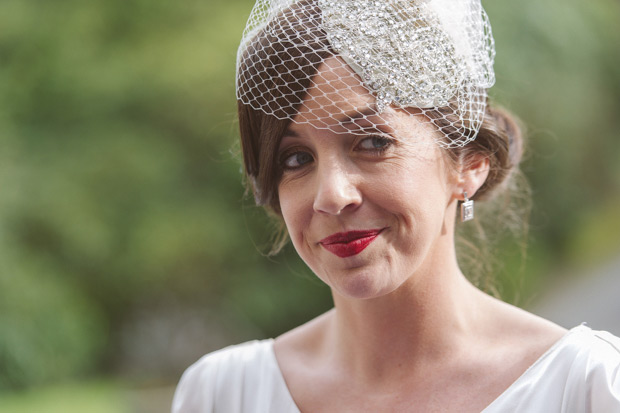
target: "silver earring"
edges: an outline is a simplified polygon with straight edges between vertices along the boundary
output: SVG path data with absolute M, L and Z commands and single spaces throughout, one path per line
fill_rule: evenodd
M 474 201 L 470 199 L 468 199 L 467 194 L 468 193 L 464 191 L 464 200 L 461 204 L 461 218 L 462 222 L 465 222 L 474 219 Z

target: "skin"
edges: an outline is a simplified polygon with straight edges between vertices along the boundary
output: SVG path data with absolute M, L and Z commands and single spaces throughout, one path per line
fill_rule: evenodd
M 282 214 L 294 246 L 303 260 L 332 290 L 335 309 L 275 339 L 274 351 L 289 391 L 301 411 L 315 412 L 438 411 L 481 412 L 566 332 L 561 327 L 491 297 L 472 286 L 459 269 L 455 254 L 454 231 L 457 203 L 466 191 L 471 198 L 484 182 L 488 173 L 488 160 L 478 158 L 465 169 L 449 166 L 441 149 L 433 143 L 437 136 L 432 126 L 391 107 L 383 114 L 390 119 L 389 125 L 371 131 L 368 124 L 356 122 L 350 127 L 364 128 L 364 133 L 343 134 L 314 127 L 327 122 L 325 113 L 346 119 L 373 106 L 373 97 L 355 81 L 341 61 L 333 57 L 322 64 L 301 110 L 280 143 L 278 156 L 284 171 L 278 189 Z M 378 237 L 361 253 L 342 259 L 323 248 L 320 241 L 333 233 L 362 229 L 382 229 Z M 338 107 L 327 105 L 324 96 L 335 91 L 344 97 Z

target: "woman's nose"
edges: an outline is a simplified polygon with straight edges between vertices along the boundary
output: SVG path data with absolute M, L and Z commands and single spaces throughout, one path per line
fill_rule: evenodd
M 340 164 L 333 163 L 329 164 L 319 165 L 317 173 L 317 187 L 313 207 L 315 212 L 323 213 L 333 215 L 338 215 L 345 210 L 350 209 L 354 209 L 361 204 L 362 197 L 356 182 L 355 176 Z

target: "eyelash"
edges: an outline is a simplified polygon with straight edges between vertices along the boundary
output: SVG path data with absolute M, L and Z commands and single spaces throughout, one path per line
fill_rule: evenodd
M 368 140 L 379 139 L 385 142 L 387 144 L 379 148 L 365 149 L 361 149 L 363 151 L 371 153 L 375 156 L 379 156 L 383 154 L 395 143 L 395 139 L 384 135 L 369 135 L 361 139 L 356 143 L 355 148 L 359 148 L 362 143 Z M 279 163 L 282 170 L 296 170 L 304 167 L 308 163 L 293 167 L 286 166 L 286 161 L 296 154 L 309 153 L 305 148 L 293 147 L 283 152 L 279 158 Z
M 358 142 L 356 148 L 360 146 L 362 142 L 369 140 L 378 139 L 383 141 L 387 144 L 379 148 L 366 149 L 364 150 L 370 151 L 378 155 L 382 154 L 392 146 L 396 142 L 393 138 L 383 135 L 371 135 L 365 137 Z

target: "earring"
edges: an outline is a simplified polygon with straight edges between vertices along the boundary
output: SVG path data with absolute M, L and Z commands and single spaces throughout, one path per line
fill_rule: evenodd
M 461 218 L 462 222 L 465 222 L 473 219 L 474 217 L 474 201 L 470 199 L 468 199 L 467 194 L 467 192 L 463 192 L 465 200 L 461 203 Z

